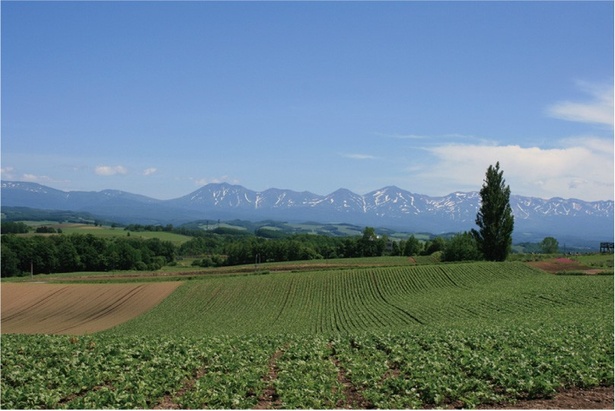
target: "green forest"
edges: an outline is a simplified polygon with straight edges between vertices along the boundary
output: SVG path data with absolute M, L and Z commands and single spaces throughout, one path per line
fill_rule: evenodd
M 166 265 L 172 265 L 180 258 L 194 258 L 193 265 L 204 267 L 270 262 L 392 255 L 398 256 L 428 254 L 444 250 L 447 241 L 440 237 L 424 242 L 412 236 L 406 240 L 391 240 L 385 236 L 378 236 L 373 228 L 366 227 L 362 236 L 336 237 L 322 235 L 296 234 L 270 238 L 230 229 L 217 229 L 212 231 L 165 228 L 184 235 L 192 235 L 188 241 L 178 244 L 157 238 L 142 239 L 132 233 L 145 230 L 152 231 L 152 227 L 131 225 L 125 229 L 126 235 L 107 238 L 89 234 L 62 234 L 51 228 L 37 229 L 42 235 L 21 235 L 22 231 L 2 235 L 2 277 L 18 276 L 28 274 L 45 274 L 84 271 L 142 270 L 157 270 Z M 24 227 L 16 224 L 20 231 Z

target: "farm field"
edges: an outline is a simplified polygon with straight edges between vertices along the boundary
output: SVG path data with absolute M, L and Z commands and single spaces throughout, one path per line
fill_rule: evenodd
M 380 268 L 398 266 L 410 266 L 429 264 L 434 264 L 434 259 L 430 256 L 404 257 L 386 256 L 384 257 L 370 257 L 309 260 L 288 262 L 271 262 L 234 266 L 211 267 L 205 268 L 190 266 L 194 259 L 190 258 L 179 260 L 175 266 L 167 266 L 155 271 L 136 271 L 124 270 L 104 272 L 84 272 L 62 273 L 52 275 L 42 274 L 36 274 L 31 278 L 27 276 L 3 278 L 3 282 L 19 283 L 20 282 L 27 283 L 33 280 L 48 283 L 64 283 L 71 282 L 76 283 L 127 282 L 172 281 L 184 281 L 204 277 L 245 275 L 262 274 L 272 272 L 291 272 L 295 273 L 307 271 L 338 270 L 370 268 Z
M 131 284 L 109 284 L 103 285 L 81 284 L 26 284 L 4 283 L 1 287 L 2 333 L 80 334 L 91 333 L 112 327 L 148 311 L 173 292 L 179 283 L 167 283 Z
M 322 271 L 296 273 L 288 272 L 256 275 L 208 278 L 186 282 L 154 309 L 132 321 L 120 325 L 112 331 L 120 335 L 154 335 L 167 334 L 188 336 L 294 333 L 354 333 L 372 330 L 414 330 L 437 325 L 459 326 L 465 323 L 518 321 L 519 317 L 546 318 L 569 316 L 605 314 L 613 307 L 613 276 L 553 276 L 534 269 L 522 263 L 492 263 L 484 262 Z
M 240 275 L 206 276 L 185 281 L 166 298 L 146 313 L 96 334 L 68 333 L 73 335 L 31 335 L 6 333 L 3 305 L 1 404 L 3 408 L 255 408 L 259 409 L 406 408 L 445 408 L 485 406 L 514 403 L 521 400 L 551 398 L 561 390 L 613 386 L 613 275 L 562 276 L 549 274 L 522 263 L 484 263 L 408 264 L 386 267 L 355 267 L 344 269 Z M 140 286 L 140 284 L 71 284 L 91 287 Z M 29 287 L 28 284 L 3 283 L 3 298 L 6 285 Z M 67 284 L 29 284 L 63 287 Z

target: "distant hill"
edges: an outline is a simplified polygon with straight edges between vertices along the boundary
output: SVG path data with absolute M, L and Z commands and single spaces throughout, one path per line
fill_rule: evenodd
M 267 219 L 294 222 L 316 221 L 323 223 L 344 223 L 392 228 L 398 231 L 439 233 L 465 231 L 475 227 L 475 219 L 480 200 L 478 192 L 457 192 L 441 197 L 433 197 L 410 192 L 391 185 L 361 196 L 344 188 L 327 195 L 272 188 L 261 192 L 250 190 L 242 186 L 224 183 L 207 185 L 185 196 L 169 200 L 161 200 L 116 190 L 105 190 L 97 192 L 72 191 L 66 192 L 34 183 L 3 181 L 1 185 L 2 205 L 6 206 L 86 212 L 103 219 L 123 223 L 158 224 L 180 224 L 196 220 L 213 219 L 231 220 L 240 219 L 255 221 Z M 548 236 L 555 236 L 560 243 L 613 241 L 614 234 L 613 201 L 587 201 L 558 198 L 546 199 L 511 195 L 511 206 L 515 215 L 514 241 L 536 241 Z
M 106 221 L 102 221 L 98 218 L 90 213 L 73 211 L 61 210 L 37 209 L 26 207 L 18 207 L 2 206 L 2 219 L 6 218 L 9 221 L 21 221 L 25 220 L 38 221 L 52 221 L 76 223 L 94 224 L 94 223 L 110 225 L 114 222 Z

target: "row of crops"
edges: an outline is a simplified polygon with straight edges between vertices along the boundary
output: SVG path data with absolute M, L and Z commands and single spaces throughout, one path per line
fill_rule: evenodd
M 19 409 L 185 408 L 196 409 L 256 408 L 287 409 L 467 407 L 551 396 L 563 388 L 613 385 L 613 276 L 552 276 L 518 263 L 474 263 L 426 266 L 378 268 L 211 278 L 188 281 L 147 314 L 102 333 L 87 336 L 3 335 L 1 350 L 0 408 Z
M 216 278 L 187 282 L 162 303 L 149 313 L 112 330 L 116 335 L 182 335 L 186 336 L 297 333 L 351 333 L 382 330 L 413 330 L 435 325 L 458 326 L 462 323 L 515 321 L 520 316 L 545 316 L 570 310 L 572 316 L 580 309 L 591 308 L 597 303 L 613 306 L 613 276 L 574 277 L 549 275 L 519 263 L 468 263 L 462 264 L 436 265 L 275 274 Z
M 286 409 L 369 408 L 472 407 L 482 403 L 490 404 L 551 396 L 559 389 L 570 387 L 587 387 L 613 384 L 613 342 L 612 325 L 595 318 L 586 321 L 571 320 L 564 324 L 537 327 L 433 328 L 419 332 L 379 332 L 356 335 L 284 335 L 193 338 L 167 336 L 158 338 L 127 336 L 45 336 L 5 335 L 2 342 L 1 407 L 11 409 L 65 408 L 72 409 L 133 408 L 279 408 Z

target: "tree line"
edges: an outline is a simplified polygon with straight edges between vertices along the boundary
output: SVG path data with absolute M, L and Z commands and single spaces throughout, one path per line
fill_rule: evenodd
M 179 258 L 194 258 L 193 266 L 212 267 L 259 263 L 322 259 L 387 256 L 413 256 L 438 254 L 439 259 L 443 261 L 479 260 L 483 257 L 473 236 L 469 233 L 461 233 L 448 237 L 437 237 L 424 241 L 412 236 L 404 240 L 390 239 L 385 236 L 378 236 L 373 228 L 365 227 L 362 236 L 346 237 L 306 234 L 294 234 L 279 238 L 264 238 L 255 234 L 238 236 L 217 234 L 200 230 L 197 235 L 179 246 L 167 241 L 129 237 L 102 238 L 89 234 L 79 234 L 23 237 L 14 235 L 4 235 L 2 239 L 2 277 L 17 276 L 27 274 L 33 269 L 34 274 L 85 271 L 139 270 L 156 270 L 173 263 Z M 541 243 L 536 245 L 541 252 L 557 252 L 557 240 L 549 236 Z
M 2 277 L 17 276 L 30 273 L 56 273 L 80 271 L 143 270 L 156 270 L 183 257 L 195 258 L 195 266 L 225 266 L 263 262 L 293 261 L 300 260 L 382 256 L 410 256 L 441 251 L 445 248 L 446 240 L 439 237 L 423 243 L 412 236 L 406 240 L 391 241 L 385 236 L 376 235 L 374 228 L 366 227 L 362 236 L 345 237 L 305 234 L 295 234 L 280 238 L 267 238 L 250 235 L 238 236 L 201 231 L 199 235 L 180 245 L 158 239 L 145 239 L 127 236 L 108 238 L 98 237 L 91 234 L 80 234 L 40 236 L 21 236 L 10 234 L 2 235 Z
M 385 236 L 377 236 L 373 227 L 366 227 L 361 236 L 337 237 L 309 234 L 294 234 L 283 237 L 269 238 L 257 236 L 243 236 L 225 240 L 218 236 L 202 236 L 196 237 L 181 245 L 179 251 L 179 255 L 196 257 L 205 256 L 195 260 L 193 264 L 205 267 L 225 265 L 234 265 L 264 262 L 275 262 L 320 259 L 390 256 L 412 256 L 430 254 L 444 249 L 447 240 L 441 237 L 426 241 L 421 241 L 412 236 L 405 240 L 392 240 Z
M 173 243 L 155 238 L 151 239 L 123 238 L 119 237 L 106 239 L 89 234 L 79 234 L 23 237 L 10 234 L 2 236 L 1 254 L 1 277 L 19 276 L 27 273 L 44 274 L 83 271 L 140 270 L 156 270 L 174 261 L 176 257 L 177 248 Z

